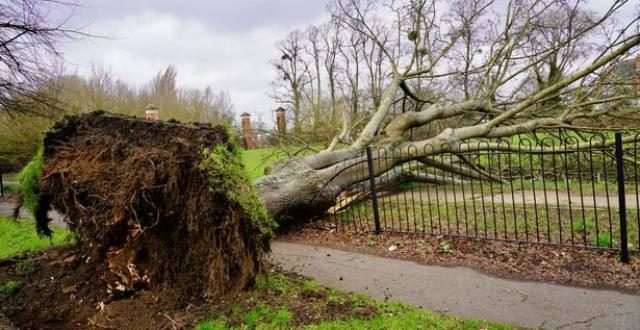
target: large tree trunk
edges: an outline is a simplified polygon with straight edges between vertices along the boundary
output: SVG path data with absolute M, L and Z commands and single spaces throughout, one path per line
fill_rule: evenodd
M 321 214 L 331 206 L 336 196 L 343 188 L 336 182 L 332 182 L 330 172 L 314 170 L 299 159 L 293 159 L 278 165 L 273 171 L 274 173 L 256 180 L 255 185 L 262 201 L 273 218 L 282 225 L 289 223 L 301 217 L 307 218 Z

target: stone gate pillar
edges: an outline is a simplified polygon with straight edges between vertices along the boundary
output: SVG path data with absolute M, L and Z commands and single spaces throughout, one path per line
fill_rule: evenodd
M 276 114 L 276 118 L 277 130 L 279 134 L 284 135 L 286 134 L 286 116 L 285 118 L 286 111 L 284 108 L 280 107 L 275 110 Z
M 241 114 L 242 131 L 244 143 L 246 149 L 254 149 L 259 147 L 256 140 L 253 136 L 253 133 L 251 125 L 250 114 L 246 112 Z

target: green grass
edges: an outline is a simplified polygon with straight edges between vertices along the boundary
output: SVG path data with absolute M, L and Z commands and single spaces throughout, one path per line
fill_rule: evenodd
M 40 237 L 36 234 L 35 225 L 32 221 L 22 220 L 15 221 L 7 218 L 0 217 L 0 259 L 29 251 L 34 251 L 42 249 L 65 244 L 72 242 L 71 234 L 67 229 L 53 228 L 53 235 L 51 239 L 44 237 Z
M 455 317 L 438 314 L 397 302 L 380 302 L 358 294 L 345 294 L 333 289 L 323 287 L 310 280 L 289 277 L 278 273 L 271 273 L 260 276 L 254 289 L 243 301 L 231 306 L 226 313 L 216 309 L 209 320 L 196 325 L 195 330 L 277 330 L 300 329 L 331 330 L 364 329 L 377 330 L 432 329 L 464 329 L 472 330 L 485 329 L 508 330 L 517 328 L 507 325 L 477 320 L 462 320 Z
M 459 319 L 451 317 L 447 317 L 411 307 L 400 303 L 387 303 L 385 304 L 379 304 L 379 314 L 371 319 L 366 320 L 354 318 L 350 318 L 343 320 L 325 322 L 317 325 L 311 325 L 304 328 L 311 330 L 365 329 L 370 330 L 396 330 L 413 329 L 436 330 L 454 329 L 465 330 L 492 329 L 514 329 L 513 327 L 495 324 L 488 324 L 483 321 L 471 320 L 463 321 Z
M 438 197 L 434 188 L 424 190 L 410 189 L 401 194 L 389 195 L 381 195 L 378 200 L 382 228 L 388 231 L 407 232 L 476 237 L 480 238 L 535 241 L 583 246 L 619 248 L 619 216 L 614 204 L 609 211 L 604 203 L 599 203 L 596 208 L 587 204 L 583 208 L 580 202 L 569 205 L 552 205 L 556 198 L 555 193 L 537 194 L 534 202 L 512 204 L 508 193 L 503 205 L 501 197 L 491 198 L 490 190 L 484 189 L 484 195 L 466 190 L 466 198 L 463 202 L 460 195 L 455 201 L 451 196 L 452 190 L 438 187 Z M 374 229 L 372 203 L 367 199 L 331 216 L 329 221 L 359 230 L 370 231 Z M 627 222 L 629 249 L 640 250 L 640 217 L 639 210 L 632 205 L 627 210 Z M 545 206 L 546 199 L 551 205 Z M 456 192 L 461 195 L 459 188 Z M 589 203 L 589 198 L 584 199 Z
M 308 155 L 314 152 L 310 150 L 303 150 L 298 147 L 291 147 L 284 149 L 276 147 L 266 147 L 266 148 L 246 150 L 244 149 L 241 150 L 241 156 L 249 176 L 253 180 L 262 176 L 263 176 L 266 168 L 276 162 L 296 155 Z M 318 151 L 324 148 L 319 145 L 310 146 Z
M 241 156 L 250 179 L 255 179 L 264 175 L 265 168 L 277 161 L 286 157 L 286 155 L 282 153 L 276 148 L 269 147 L 266 148 L 246 150 L 242 149 Z

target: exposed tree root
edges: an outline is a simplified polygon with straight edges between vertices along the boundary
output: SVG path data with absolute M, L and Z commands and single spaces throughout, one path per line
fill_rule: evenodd
M 49 204 L 66 216 L 66 222 L 77 237 L 78 243 L 89 256 L 88 260 L 96 266 L 97 275 L 115 295 L 127 295 L 141 288 L 171 289 L 177 301 L 202 297 L 213 297 L 245 287 L 253 281 L 263 254 L 268 248 L 268 238 L 258 223 L 222 190 L 210 186 L 209 176 L 224 177 L 225 173 L 207 173 L 199 167 L 203 157 L 202 149 L 221 145 L 231 149 L 225 128 L 153 122 L 99 113 L 94 113 L 79 117 L 72 117 L 54 127 L 45 140 L 45 162 L 42 179 L 41 209 L 44 215 L 38 219 L 41 226 L 47 226 L 46 214 Z

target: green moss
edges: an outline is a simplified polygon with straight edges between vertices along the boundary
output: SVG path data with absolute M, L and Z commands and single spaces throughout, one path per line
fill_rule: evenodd
M 22 286 L 22 282 L 13 280 L 10 280 L 0 286 L 0 293 L 10 296 L 16 293 Z
M 43 155 L 44 149 L 42 145 L 34 157 L 22 170 L 18 175 L 17 178 L 19 184 L 18 188 L 18 192 L 21 196 L 23 200 L 24 206 L 34 217 L 38 206 L 38 197 L 41 186 L 41 174 L 44 163 Z
M 226 145 L 219 145 L 212 149 L 206 148 L 202 151 L 203 160 L 200 166 L 208 175 L 210 189 L 215 193 L 224 194 L 228 199 L 238 203 L 241 207 L 251 218 L 254 223 L 265 237 L 270 238 L 277 225 L 271 218 L 266 209 L 260 200 L 256 191 L 248 177 L 241 159 L 239 148 L 233 142 Z

